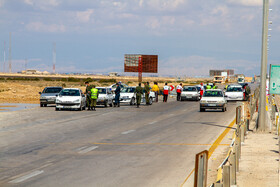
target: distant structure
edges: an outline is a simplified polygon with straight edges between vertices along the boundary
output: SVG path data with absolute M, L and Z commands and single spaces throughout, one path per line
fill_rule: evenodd
M 4 41 L 4 50 L 3 59 L 4 57 L 3 62 L 3 72 L 5 72 L 5 65 L 6 61 L 5 63 L 6 59 L 6 41 Z
M 46 75 L 51 74 L 49 72 L 45 71 L 42 72 L 34 69 L 28 69 L 20 72 L 23 74 L 29 74 L 27 75 L 33 74 L 40 75 L 41 74 Z
M 9 34 L 9 73 L 11 73 L 12 64 L 12 60 L 11 49 L 11 31 Z
M 214 76 L 230 76 L 234 75 L 234 70 L 230 69 L 226 69 L 222 70 L 210 70 L 209 72 L 209 76 L 213 77 Z M 227 75 L 224 75 L 225 74 Z
M 55 69 L 56 59 L 56 43 L 53 43 L 53 73 L 55 73 Z
M 119 76 L 117 72 L 110 72 L 109 75 L 110 77 L 114 77 Z

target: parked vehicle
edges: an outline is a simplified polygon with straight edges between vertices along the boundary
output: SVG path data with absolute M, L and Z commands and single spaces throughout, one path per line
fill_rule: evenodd
M 136 87 L 125 87 L 122 91 L 121 89 L 120 98 L 120 103 L 130 103 L 130 105 L 134 105 L 136 104 L 136 100 L 134 96 L 134 94 Z
M 198 101 L 200 99 L 200 95 L 199 90 L 201 89 L 195 86 L 185 86 L 184 85 L 183 90 L 181 94 L 181 101 L 188 100 L 194 100 Z
M 109 105 L 111 108 L 113 105 L 113 95 L 111 89 L 112 88 L 104 87 L 97 87 L 98 91 L 99 91 L 99 95 L 97 101 L 97 105 L 104 105 L 104 107 L 107 107 Z
M 200 101 L 200 112 L 204 112 L 207 109 L 221 109 L 222 111 L 223 112 L 227 110 L 227 102 L 226 97 L 221 89 L 209 89 L 204 92 L 203 96 Z
M 244 98 L 244 93 L 243 89 L 241 85 L 229 85 L 226 90 L 225 93 L 226 97 L 227 95 L 227 100 L 243 100 Z
M 45 107 L 49 104 L 55 104 L 56 99 L 56 95 L 64 88 L 61 87 L 45 87 L 43 91 L 38 93 L 40 94 L 40 107 Z
M 243 75 L 238 75 L 237 80 L 237 81 L 240 85 L 240 83 L 245 83 L 245 76 Z
M 62 89 L 58 95 L 57 93 L 56 100 L 56 110 L 67 109 L 76 109 L 82 111 L 80 110 L 85 110 L 86 106 L 86 98 L 81 89 L 77 88 L 64 88 L 66 89 Z

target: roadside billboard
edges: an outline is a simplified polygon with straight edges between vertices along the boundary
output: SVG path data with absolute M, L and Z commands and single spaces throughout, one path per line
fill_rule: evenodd
M 280 94 L 280 65 L 270 65 L 270 73 L 269 90 L 270 94 Z

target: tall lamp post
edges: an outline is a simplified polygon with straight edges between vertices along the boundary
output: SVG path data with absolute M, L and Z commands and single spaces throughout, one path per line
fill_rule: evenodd
M 262 36 L 262 46 L 261 65 L 261 75 L 260 94 L 260 104 L 259 111 L 258 130 L 259 132 L 263 132 L 266 131 L 266 86 L 267 66 L 267 49 L 268 29 L 268 22 L 269 4 L 269 0 L 263 0 L 263 17 Z

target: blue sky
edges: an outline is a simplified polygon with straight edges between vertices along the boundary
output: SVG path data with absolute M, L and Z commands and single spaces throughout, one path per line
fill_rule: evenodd
M 114 71 L 123 73 L 124 54 L 159 54 L 159 75 L 196 76 L 203 76 L 208 75 L 210 69 L 221 69 L 226 68 L 235 69 L 235 73 L 243 73 L 248 76 L 260 73 L 262 18 L 262 0 L 120 0 L 14 0 L 0 0 L 0 50 L 0 71 L 3 71 L 3 61 L 4 41 L 6 41 L 6 61 L 8 61 L 9 32 L 12 32 L 12 71 L 16 72 L 24 69 L 24 61 L 28 59 L 27 67 L 45 71 L 52 71 L 52 53 L 53 43 L 56 42 L 56 72 L 73 72 L 106 73 Z M 280 54 L 280 35 L 280 4 L 278 0 L 270 1 L 270 8 L 273 9 L 268 19 L 273 21 L 270 34 L 268 63 L 279 64 Z

